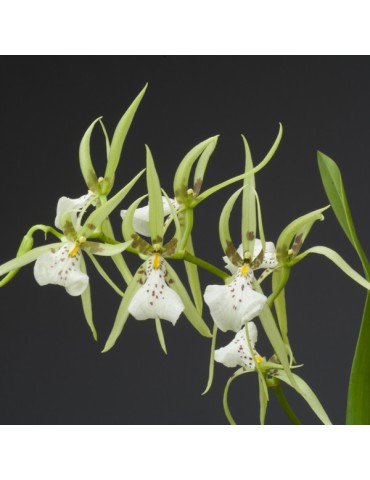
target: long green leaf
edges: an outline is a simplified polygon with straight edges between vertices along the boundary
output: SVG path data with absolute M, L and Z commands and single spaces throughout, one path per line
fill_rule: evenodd
M 201 335 L 211 338 L 212 336 L 211 332 L 194 305 L 191 300 L 184 286 L 174 270 L 166 261 L 166 267 L 168 275 L 171 288 L 177 292 L 181 299 L 184 305 L 184 313 L 188 320 Z
M 254 246 L 256 235 L 256 225 L 257 227 L 256 215 L 255 179 L 254 173 L 245 178 L 242 201 L 242 211 L 241 234 L 243 248 L 243 252 L 250 252 L 251 256 L 253 256 Z M 245 150 L 245 171 L 246 173 L 253 170 L 253 164 L 250 149 L 246 138 L 242 135 L 243 142 Z
M 34 261 L 42 254 L 49 250 L 61 248 L 63 244 L 60 242 L 56 242 L 58 243 L 53 243 L 35 248 L 27 252 L 22 255 L 11 260 L 1 265 L 0 266 L 0 276 L 6 274 L 12 270 L 20 268 Z
M 96 342 L 98 337 L 97 332 L 93 322 L 92 304 L 91 299 L 91 294 L 90 283 L 81 295 L 81 299 L 84 313 L 86 321 L 91 330 L 91 331 Z M 81 260 L 80 267 L 81 271 L 86 274 L 86 267 L 85 262 L 82 255 Z
M 111 189 L 113 185 L 115 172 L 117 168 L 120 158 L 123 145 L 129 129 L 137 109 L 144 95 L 148 85 L 146 84 L 145 86 L 130 106 L 122 117 L 117 126 L 114 133 L 111 144 L 106 168 L 104 177 L 105 181 L 105 187 L 101 194 L 107 195 Z
M 136 272 L 132 280 L 128 285 L 126 289 L 125 294 L 122 300 L 118 310 L 112 330 L 107 340 L 104 348 L 102 353 L 109 351 L 115 344 L 123 329 L 129 315 L 128 308 L 131 301 L 135 294 L 141 286 L 140 280 L 142 275 L 143 269 L 145 269 L 145 262 Z
M 295 259 L 292 263 L 294 264 L 305 258 L 308 254 L 313 253 L 322 255 L 326 257 L 332 261 L 336 265 L 349 277 L 360 285 L 370 291 L 370 282 L 364 278 L 348 265 L 342 257 L 338 253 L 331 249 L 327 247 L 323 246 L 315 246 L 305 251 L 301 254 L 295 258 Z
M 164 226 L 164 214 L 162 194 L 160 183 L 151 152 L 148 146 L 146 146 L 146 175 L 149 200 L 149 220 L 152 245 L 158 244 L 159 248 L 163 245 Z
M 124 187 L 115 195 L 99 207 L 89 215 L 84 224 L 81 228 L 78 233 L 78 237 L 84 236 L 88 237 L 94 230 L 102 224 L 102 223 L 119 204 L 129 192 L 138 180 L 141 177 L 145 170 L 143 170 L 138 174 Z
M 274 375 L 295 389 L 306 401 L 314 412 L 322 422 L 323 424 L 327 425 L 331 425 L 331 422 L 320 402 L 312 390 L 305 381 L 296 374 L 292 374 L 294 379 L 295 383 L 292 383 L 291 379 L 285 372 L 281 370 Z

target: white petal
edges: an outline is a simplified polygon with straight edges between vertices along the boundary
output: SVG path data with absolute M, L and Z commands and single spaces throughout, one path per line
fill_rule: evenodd
M 149 205 L 136 209 L 133 218 L 133 227 L 136 232 L 141 235 L 145 236 L 150 237 L 149 209 Z M 163 207 L 164 211 L 164 216 L 170 215 L 171 210 L 166 197 L 162 196 Z M 178 207 L 177 201 L 170 199 L 171 202 L 176 211 Z M 127 210 L 122 210 L 120 213 L 122 220 L 126 216 Z
M 89 193 L 80 197 L 76 199 L 72 199 L 67 197 L 61 197 L 58 202 L 57 207 L 57 211 L 55 221 L 55 225 L 58 229 L 62 229 L 61 221 L 64 214 L 71 211 L 71 216 L 73 225 L 76 230 L 77 228 L 77 224 L 78 214 L 92 198 L 94 195 L 91 191 Z
M 81 250 L 73 257 L 69 256 L 69 252 L 73 249 L 74 243 L 66 243 L 59 249 L 46 252 L 38 257 L 34 266 L 34 275 L 37 282 L 42 286 L 49 284 L 61 285 L 66 288 L 67 293 L 73 296 L 81 295 L 86 288 L 89 282 L 89 277 L 79 269 L 80 264 Z
M 278 262 L 276 256 L 276 251 L 275 246 L 273 242 L 266 242 L 265 245 L 264 257 L 261 263 L 257 268 L 258 269 L 274 268 L 278 266 Z M 262 249 L 262 243 L 260 239 L 255 239 L 253 258 L 254 260 L 258 256 Z
M 226 346 L 216 350 L 214 355 L 215 361 L 223 364 L 228 367 L 233 367 L 240 366 L 247 367 L 247 369 L 251 371 L 255 369 L 255 362 L 248 345 L 245 330 L 243 327 L 236 335 L 232 341 Z M 253 354 L 261 358 L 254 348 L 257 338 L 257 330 L 256 325 L 252 322 L 248 322 L 248 332 L 253 350 Z
M 251 287 L 251 281 L 253 277 L 253 271 L 249 270 L 248 275 L 242 276 L 240 267 L 237 274 L 232 282 L 228 285 L 213 285 L 207 286 L 204 296 L 205 301 L 209 307 L 213 319 L 220 330 L 225 331 L 231 330 L 236 332 L 240 330 L 244 322 L 249 321 L 258 316 L 268 299 L 263 295 L 254 291 Z
M 158 318 L 170 321 L 174 325 L 184 309 L 184 306 L 178 294 L 167 285 L 165 281 L 165 266 L 163 260 L 161 267 L 156 269 L 152 267 L 152 263 L 148 262 L 147 275 L 147 279 L 143 286 L 137 292 L 129 304 L 128 310 L 131 315 L 138 320 L 153 319 Z

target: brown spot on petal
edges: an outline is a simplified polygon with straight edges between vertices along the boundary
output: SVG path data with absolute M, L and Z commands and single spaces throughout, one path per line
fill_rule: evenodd
M 247 239 L 247 240 L 252 241 L 255 239 L 255 233 L 253 231 L 249 231 L 249 233 L 248 231 L 246 235 Z
M 194 197 L 197 197 L 199 194 L 202 186 L 203 180 L 200 178 L 199 178 L 195 181 L 194 185 L 193 192 Z

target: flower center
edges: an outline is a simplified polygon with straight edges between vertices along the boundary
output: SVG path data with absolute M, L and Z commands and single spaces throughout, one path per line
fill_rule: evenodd
M 249 266 L 245 263 L 241 268 L 241 275 L 245 277 L 247 274 L 249 270 Z
M 259 363 L 263 362 L 263 358 L 261 356 L 257 355 L 255 357 L 256 362 Z
M 69 252 L 69 256 L 71 257 L 75 257 L 77 254 L 79 250 L 82 243 L 86 242 L 86 238 L 84 237 L 80 237 L 79 239 L 72 248 Z
M 155 253 L 153 257 L 153 267 L 154 269 L 158 269 L 160 266 L 161 261 L 160 260 L 160 255 L 159 253 Z

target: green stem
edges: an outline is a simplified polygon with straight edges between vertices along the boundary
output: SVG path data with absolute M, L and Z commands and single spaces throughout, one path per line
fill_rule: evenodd
M 182 259 L 186 261 L 194 264 L 212 273 L 218 277 L 225 281 L 229 276 L 227 273 L 211 264 L 210 263 L 195 256 L 190 254 L 189 252 L 184 252 L 182 256 Z
M 292 424 L 297 425 L 301 425 L 301 423 L 297 416 L 295 414 L 287 400 L 280 385 L 279 385 L 272 387 L 272 389 L 276 396 L 278 401 L 284 412 L 292 423 Z
M 63 234 L 59 232 L 55 229 L 52 227 L 39 224 L 34 226 L 29 229 L 26 235 L 27 236 L 33 236 L 36 231 L 42 231 L 45 233 L 45 237 L 48 233 L 54 234 L 53 235 L 59 239 L 63 238 Z

